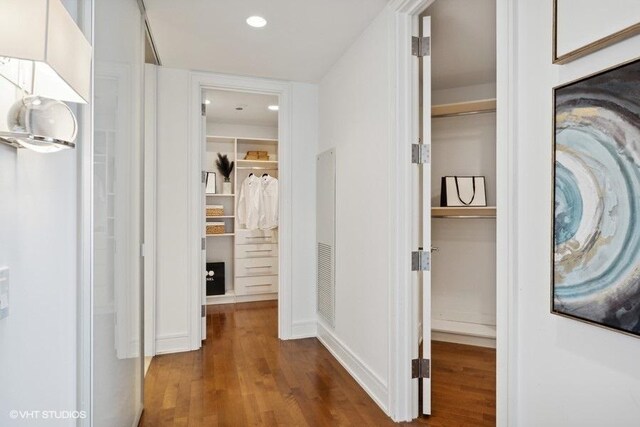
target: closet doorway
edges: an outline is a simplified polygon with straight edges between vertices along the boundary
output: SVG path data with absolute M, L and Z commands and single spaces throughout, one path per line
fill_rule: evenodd
M 207 306 L 214 305 L 273 300 L 278 300 L 279 280 L 279 250 L 278 245 L 279 209 L 278 114 L 279 110 L 278 97 L 274 95 L 233 91 L 205 89 L 203 93 L 203 117 L 204 137 L 202 147 L 202 157 L 203 183 L 202 187 L 203 205 L 202 217 L 204 246 L 202 261 L 204 269 L 207 273 L 202 280 L 203 297 Z M 203 319 L 203 339 L 206 339 L 206 321 Z
M 290 339 L 292 335 L 291 271 L 291 164 L 290 136 L 291 118 L 290 106 L 291 85 L 256 78 L 194 73 L 192 77 L 191 108 L 192 129 L 190 164 L 198 183 L 190 192 L 193 221 L 190 232 L 200 251 L 192 257 L 192 324 L 201 330 L 198 341 L 206 339 L 206 309 L 225 309 L 230 304 L 257 301 L 278 301 L 278 339 Z M 218 153 L 235 164 L 227 182 L 217 165 Z M 254 181 L 262 187 L 252 195 L 247 192 L 253 187 L 247 180 L 251 174 Z M 224 275 L 223 287 L 214 280 L 219 277 L 221 271 Z
M 428 46 L 426 55 L 419 58 L 419 135 L 427 160 L 414 170 L 414 245 L 422 250 L 419 271 L 415 277 L 415 351 L 418 355 L 419 393 L 417 397 L 421 415 L 438 415 L 446 412 L 449 417 L 459 417 L 460 423 L 471 422 L 478 425 L 495 425 L 496 419 L 496 239 L 497 188 L 496 165 L 496 0 L 434 0 L 419 16 L 420 36 Z

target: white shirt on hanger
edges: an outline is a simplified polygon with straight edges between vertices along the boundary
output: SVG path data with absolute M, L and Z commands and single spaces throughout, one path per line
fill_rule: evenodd
M 252 174 L 251 173 L 243 182 L 241 186 L 237 211 L 238 223 L 245 226 L 248 230 L 254 230 L 259 229 L 261 211 L 263 210 L 262 205 L 262 199 L 261 195 L 262 191 L 261 179 Z
M 266 175 L 261 178 L 261 190 L 262 200 L 261 207 L 262 207 L 259 224 L 260 229 L 265 230 L 270 230 L 278 227 L 279 214 L 278 209 L 278 179 L 274 178 L 269 175 Z

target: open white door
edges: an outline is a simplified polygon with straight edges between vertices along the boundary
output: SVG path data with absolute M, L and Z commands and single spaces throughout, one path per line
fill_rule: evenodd
M 207 244 L 206 231 L 206 218 L 205 214 L 206 210 L 206 162 L 207 158 L 206 151 L 207 138 L 206 105 L 204 102 L 205 97 L 203 93 L 202 102 L 201 131 L 201 178 L 201 207 L 199 215 L 201 219 L 201 270 L 201 308 L 202 306 L 201 315 L 201 341 L 206 340 L 207 334 L 206 311 L 207 298 L 206 285 L 206 267 L 207 257 L 206 248 Z
M 429 54 L 425 54 L 422 58 L 422 97 L 421 101 L 422 119 L 422 135 L 421 142 L 425 145 L 424 150 L 429 153 L 428 160 L 422 164 L 420 179 L 421 217 L 421 247 L 426 257 L 426 267 L 420 271 L 422 286 L 422 325 L 421 329 L 422 347 L 421 357 L 423 366 L 421 370 L 422 384 L 422 414 L 431 415 L 431 273 L 431 169 L 430 165 L 431 141 L 431 62 Z M 430 17 L 424 17 L 422 24 L 422 42 L 429 44 L 428 49 L 422 49 L 423 52 L 430 52 L 431 22 Z

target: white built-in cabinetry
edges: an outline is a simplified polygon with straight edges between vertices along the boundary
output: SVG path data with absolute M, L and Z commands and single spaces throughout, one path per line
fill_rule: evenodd
M 451 104 L 432 106 L 432 187 L 431 191 L 432 197 L 432 339 L 488 346 L 494 346 L 496 334 L 496 141 L 496 99 L 483 99 Z M 487 207 L 440 207 L 441 176 L 469 175 L 486 176 Z
M 238 199 L 242 183 L 250 173 L 260 176 L 265 173 L 278 178 L 278 140 L 251 138 L 216 136 L 207 136 L 206 149 L 206 170 L 216 173 L 216 194 L 206 194 L 206 205 L 222 205 L 224 210 L 222 216 L 206 216 L 205 222 L 225 222 L 225 234 L 206 234 L 206 262 L 225 262 L 226 289 L 224 295 L 207 296 L 207 304 L 219 304 L 277 299 L 279 279 L 278 272 L 278 230 L 248 230 L 238 223 L 237 214 Z M 233 194 L 222 194 L 224 180 L 215 167 L 217 153 L 225 154 L 236 163 L 231 179 L 233 186 Z M 270 160 L 244 160 L 248 151 L 268 151 Z

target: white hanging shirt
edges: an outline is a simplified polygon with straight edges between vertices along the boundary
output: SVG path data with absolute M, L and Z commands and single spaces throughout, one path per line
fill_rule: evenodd
M 259 226 L 261 230 L 270 230 L 278 227 L 279 214 L 278 209 L 278 179 L 267 175 L 260 178 L 261 184 L 261 193 L 262 199 Z
M 243 181 L 241 186 L 237 211 L 238 223 L 244 226 L 249 230 L 255 230 L 259 229 L 260 221 L 260 217 L 262 209 L 262 190 L 261 179 L 252 174 Z

